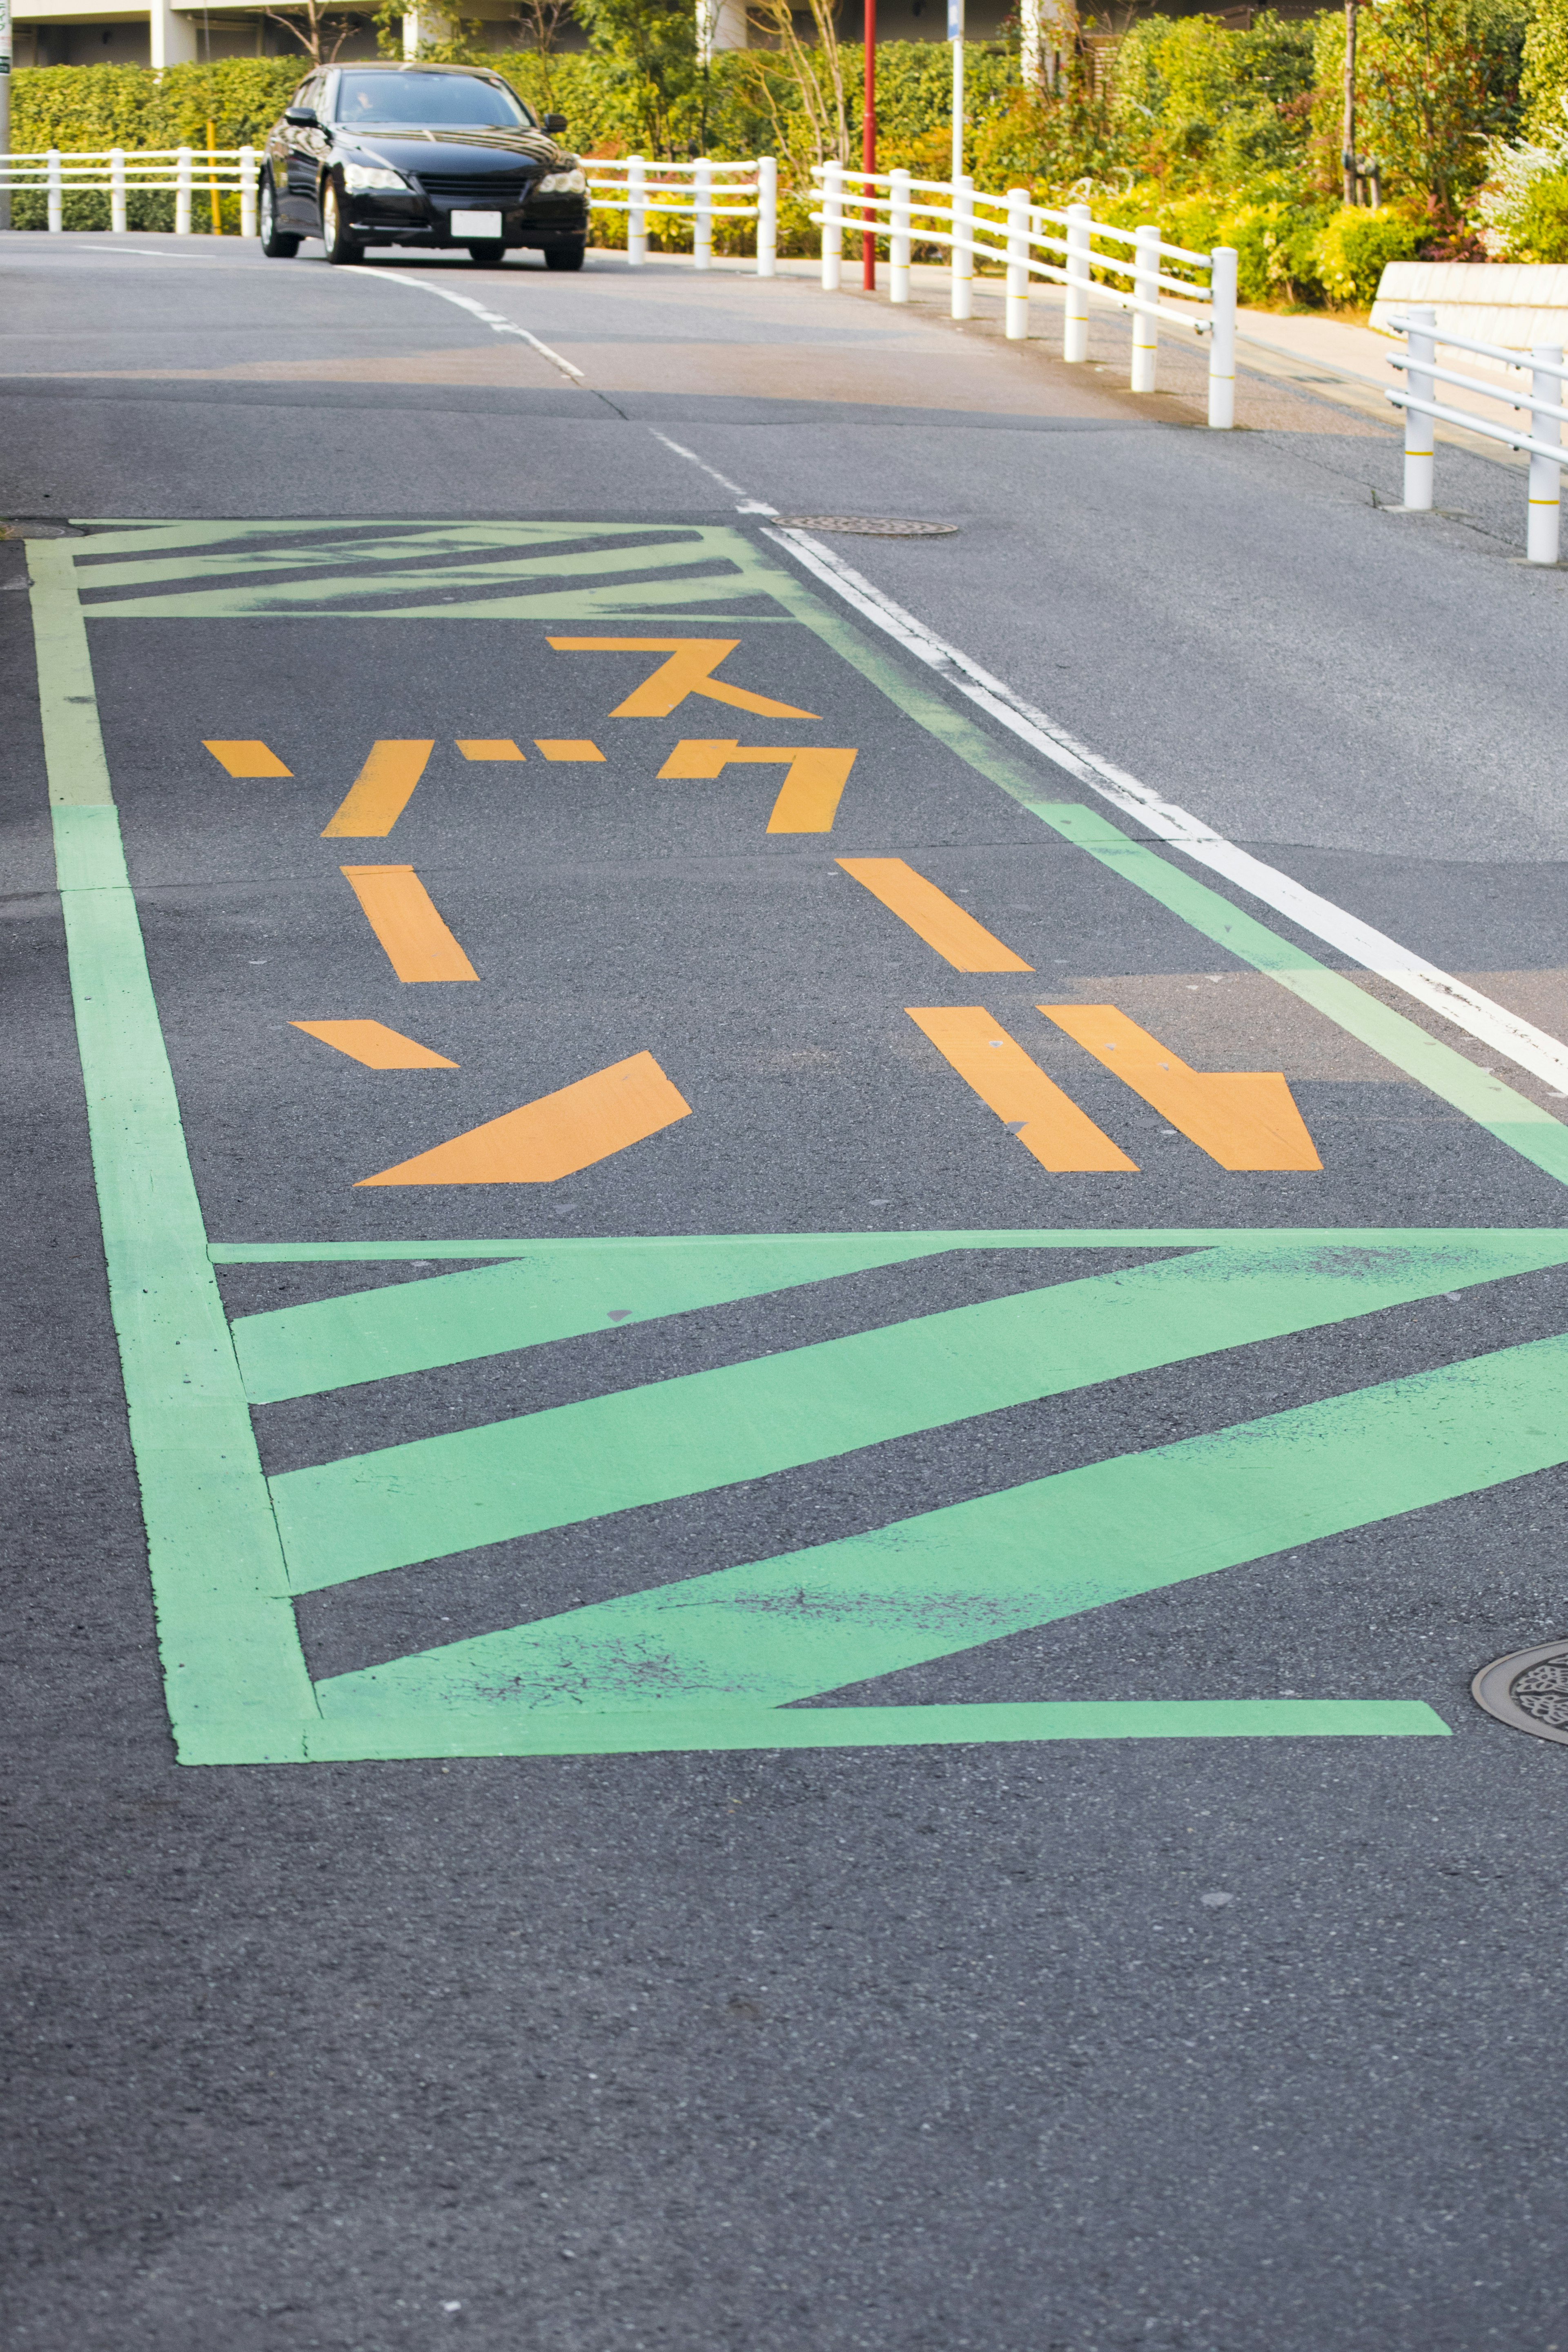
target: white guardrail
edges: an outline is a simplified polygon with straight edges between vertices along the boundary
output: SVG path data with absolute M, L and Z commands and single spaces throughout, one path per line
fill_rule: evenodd
M 1526 556 L 1529 562 L 1554 566 L 1559 561 L 1562 428 L 1568 411 L 1562 404 L 1566 371 L 1562 346 L 1535 345 L 1526 360 L 1515 350 L 1437 331 L 1436 309 L 1412 306 L 1406 317 L 1390 319 L 1389 327 L 1405 336 L 1407 356 L 1389 362 L 1406 373 L 1406 388 L 1387 393 L 1386 397 L 1405 413 L 1404 503 L 1407 510 L 1431 510 L 1435 494 L 1434 422 L 1440 421 L 1529 454 Z M 1512 400 L 1509 387 L 1436 364 L 1437 344 L 1475 355 L 1497 367 L 1531 373 L 1530 395 Z M 1529 415 L 1529 431 L 1441 403 L 1433 395 L 1438 383 L 1454 385 Z
M 952 315 L 960 320 L 972 317 L 973 267 L 977 256 L 1006 266 L 1005 335 L 1015 341 L 1027 336 L 1032 278 L 1064 286 L 1063 359 L 1086 362 L 1090 296 L 1132 314 L 1131 390 L 1155 390 L 1159 323 L 1209 336 L 1208 425 L 1225 430 L 1234 425 L 1237 254 L 1231 247 L 1203 253 L 1165 243 L 1152 225 L 1128 230 L 1097 222 L 1086 203 L 1058 211 L 1035 205 L 1025 188 L 993 196 L 975 190 L 968 178 L 948 183 L 915 180 L 906 170 L 879 174 L 834 163 L 814 167 L 823 209 L 810 216 L 822 229 L 822 285 L 834 291 L 842 284 L 842 237 L 869 234 L 889 247 L 891 302 L 909 302 L 911 245 L 945 246 L 951 254 Z M 1095 271 L 1131 280 L 1128 292 L 1096 281 Z M 1166 262 L 1208 274 L 1206 285 L 1162 267 Z M 1109 240 L 1121 250 L 1096 249 L 1095 239 Z
M 258 157 L 256 148 L 212 149 L 185 146 L 168 150 L 44 151 L 0 156 L 0 185 L 15 193 L 45 193 L 48 231 L 61 233 L 65 195 L 86 190 L 109 191 L 111 232 L 127 231 L 127 194 L 173 190 L 175 196 L 175 235 L 192 234 L 192 196 L 239 193 L 242 237 L 256 236 Z
M 652 163 L 635 155 L 625 158 L 583 158 L 594 207 L 627 213 L 627 264 L 634 268 L 647 264 L 648 215 L 659 215 L 692 225 L 694 268 L 704 271 L 711 267 L 714 219 L 756 219 L 756 276 L 770 279 L 776 275 L 777 215 L 777 168 L 773 156 L 723 163 L 703 158 L 686 163 Z M 753 201 L 722 201 L 736 197 Z
M 647 216 L 655 214 L 691 224 L 695 268 L 707 270 L 712 260 L 712 223 L 717 219 L 756 219 L 756 275 L 771 278 L 776 275 L 777 176 L 775 158 L 766 157 L 731 162 L 653 163 L 633 157 L 582 159 L 595 208 L 628 213 L 628 261 L 636 268 L 647 261 Z M 257 235 L 258 151 L 249 145 L 235 149 L 177 148 L 165 150 L 41 151 L 0 157 L 0 185 L 17 193 L 45 193 L 49 232 L 61 233 L 65 195 L 81 191 L 109 191 L 111 231 L 126 231 L 128 193 L 173 190 L 175 195 L 175 234 L 191 234 L 193 194 L 239 193 L 242 237 Z

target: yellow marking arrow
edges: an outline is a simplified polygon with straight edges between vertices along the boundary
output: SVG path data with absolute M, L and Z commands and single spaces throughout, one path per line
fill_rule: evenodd
M 900 858 L 840 858 L 836 862 L 956 969 L 966 971 L 1029 971 L 1033 970 L 939 888 Z
M 906 1009 L 910 1016 L 984 1102 L 1002 1118 L 1040 1163 L 1052 1172 L 1138 1172 L 1137 1168 L 982 1007 Z
M 1042 1005 L 1037 1008 L 1223 1168 L 1231 1171 L 1320 1171 L 1322 1164 L 1281 1073 L 1198 1074 L 1113 1006 Z

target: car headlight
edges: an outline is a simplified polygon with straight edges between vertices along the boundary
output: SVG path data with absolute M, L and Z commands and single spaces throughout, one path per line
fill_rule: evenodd
M 538 182 L 535 192 L 539 194 L 556 194 L 585 193 L 587 184 L 584 171 L 577 166 L 566 171 L 546 174 Z
M 390 168 L 371 166 L 350 162 L 343 166 L 344 185 L 348 194 L 356 194 L 375 190 L 391 190 L 406 191 L 410 185 L 403 174 Z

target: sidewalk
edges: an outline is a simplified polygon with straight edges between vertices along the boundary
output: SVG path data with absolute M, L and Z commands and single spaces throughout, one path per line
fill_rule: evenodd
M 1264 391 L 1261 379 L 1358 416 L 1367 427 L 1401 435 L 1401 417 L 1385 394 L 1402 384 L 1402 373 L 1389 364 L 1404 349 L 1399 340 L 1340 319 L 1308 313 L 1282 313 L 1243 308 L 1237 313 L 1237 424 L 1258 429 L 1302 428 L 1302 411 L 1281 411 Z M 1207 341 L 1178 328 L 1161 328 L 1158 384 L 1187 407 L 1202 408 L 1207 364 Z M 1127 314 L 1091 297 L 1089 366 L 1101 382 L 1125 368 L 1131 331 Z M 1440 387 L 1445 404 L 1494 422 L 1513 423 L 1506 373 L 1465 354 L 1449 354 L 1450 362 L 1500 385 L 1496 401 L 1450 386 Z M 1037 281 L 1031 288 L 1031 343 L 1060 349 L 1063 289 Z M 1435 426 L 1436 438 L 1510 467 L 1528 468 L 1528 457 L 1479 434 L 1439 422 Z M 943 267 L 916 264 L 911 271 L 911 310 L 931 316 L 945 312 L 952 280 Z M 1000 333 L 1005 289 L 1000 274 L 974 278 L 972 328 Z M 779 275 L 816 282 L 820 264 L 810 257 L 779 261 Z M 863 303 L 858 256 L 845 256 L 844 293 Z M 715 260 L 714 268 L 750 275 L 751 262 Z M 886 307 L 887 264 L 879 262 L 878 306 Z M 682 257 L 658 257 L 662 266 L 690 268 Z

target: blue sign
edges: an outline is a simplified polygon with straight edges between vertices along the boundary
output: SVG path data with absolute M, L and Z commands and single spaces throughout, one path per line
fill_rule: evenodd
M 964 37 L 964 0 L 947 0 L 947 37 L 950 42 L 963 40 Z

